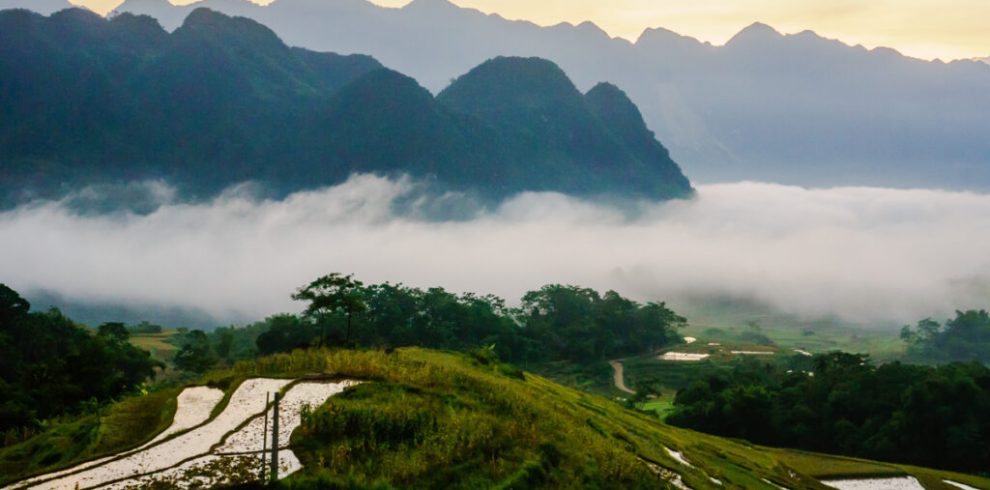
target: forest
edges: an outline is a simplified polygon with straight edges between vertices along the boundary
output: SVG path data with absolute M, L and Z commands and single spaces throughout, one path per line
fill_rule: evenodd
M 901 339 L 907 343 L 907 360 L 925 363 L 942 363 L 954 361 L 966 361 L 973 360 L 990 364 L 990 314 L 985 310 L 971 310 L 956 313 L 956 317 L 941 323 L 929 318 L 919 321 L 914 329 L 906 325 L 901 331 Z
M 730 371 L 714 372 L 695 380 L 676 395 L 674 412 L 666 419 L 668 423 L 713 434 L 744 439 L 760 444 L 795 448 L 977 473 L 990 472 L 990 369 L 978 362 L 944 364 L 939 366 L 917 365 L 894 362 L 876 366 L 867 356 L 835 352 L 808 358 L 804 369 L 751 361 L 738 364 Z
M 352 277 L 334 273 L 320 278 L 298 290 L 293 297 L 308 304 L 302 315 L 280 314 L 244 328 L 222 328 L 209 333 L 197 331 L 186 332 L 175 361 L 178 367 L 202 372 L 220 360 L 227 362 L 314 346 L 392 348 L 410 346 L 449 350 L 466 350 L 489 346 L 500 359 L 517 364 L 563 360 L 583 363 L 651 352 L 663 346 L 681 342 L 677 329 L 687 321 L 662 303 L 651 302 L 642 304 L 623 297 L 613 290 L 603 293 L 576 286 L 553 284 L 525 293 L 518 308 L 509 307 L 504 299 L 491 295 L 455 294 L 438 287 L 424 289 L 389 283 L 366 285 Z
M 105 323 L 95 332 L 75 324 L 56 309 L 42 312 L 31 311 L 31 305 L 16 292 L 0 283 L 0 432 L 4 443 L 25 439 L 43 426 L 45 420 L 69 413 L 92 410 L 117 397 L 137 391 L 154 373 L 159 363 L 151 359 L 150 354 L 128 343 L 129 331 L 120 323 Z

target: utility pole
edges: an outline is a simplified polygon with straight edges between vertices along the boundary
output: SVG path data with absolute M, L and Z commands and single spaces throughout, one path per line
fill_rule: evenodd
M 263 448 L 261 454 L 261 474 L 260 481 L 264 483 L 266 474 L 266 464 L 267 443 L 268 437 L 267 433 L 268 429 L 268 410 L 270 395 L 271 394 L 266 392 L 266 402 L 264 408 L 264 426 L 262 435 L 263 443 Z
M 280 397 L 277 391 L 274 396 L 274 403 L 272 427 L 273 427 L 272 442 L 271 471 L 271 482 L 277 482 L 278 478 L 278 462 L 279 440 L 279 411 Z

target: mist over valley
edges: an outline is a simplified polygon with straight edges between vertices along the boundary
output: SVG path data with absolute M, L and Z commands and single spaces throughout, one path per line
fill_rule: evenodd
M 95 210 L 80 203 L 90 190 L 56 201 L 40 201 L 0 213 L 0 238 L 5 245 L 0 264 L 9 284 L 29 293 L 47 291 L 75 302 L 120 303 L 138 308 L 181 308 L 206 312 L 219 324 L 259 319 L 276 312 L 299 310 L 287 295 L 318 271 L 348 271 L 369 282 L 398 282 L 420 287 L 441 286 L 457 292 L 493 293 L 515 304 L 524 292 L 548 283 L 576 284 L 602 290 L 613 289 L 641 301 L 685 301 L 704 297 L 752 300 L 807 319 L 834 315 L 850 322 L 896 326 L 930 316 L 938 318 L 985 303 L 990 283 L 990 259 L 985 252 L 990 239 L 990 196 L 972 193 L 872 188 L 810 189 L 752 182 L 698 186 L 696 197 L 684 201 L 611 203 L 550 193 L 522 193 L 492 208 L 461 195 L 437 193 L 414 179 L 355 175 L 343 184 L 277 199 L 264 198 L 243 185 L 207 201 L 185 202 L 155 184 L 146 186 L 156 205 L 141 204 L 144 212 Z M 461 210 L 457 218 L 437 218 L 437 210 L 452 205 Z

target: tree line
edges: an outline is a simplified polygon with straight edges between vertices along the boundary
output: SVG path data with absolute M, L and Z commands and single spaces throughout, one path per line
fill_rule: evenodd
M 911 361 L 925 363 L 942 363 L 956 361 L 978 361 L 990 364 L 990 314 L 985 310 L 956 311 L 956 316 L 942 324 L 930 318 L 919 321 L 914 329 L 906 325 L 901 332 L 901 339 L 907 343 L 906 358 Z
M 897 362 L 874 366 L 867 356 L 835 352 L 814 356 L 805 369 L 769 364 L 753 360 L 736 365 L 731 371 L 707 373 L 676 394 L 674 411 L 667 419 L 667 423 L 723 436 L 742 438 L 760 444 L 788 447 L 924 466 L 980 473 L 990 471 L 990 380 L 990 369 L 978 362 L 947 364 L 938 366 L 910 365 Z
M 121 323 L 102 324 L 96 331 L 77 325 L 55 308 L 42 312 L 31 311 L 31 304 L 6 285 L 0 284 L 0 434 L 5 445 L 27 438 L 42 426 L 44 420 L 71 412 L 91 409 L 104 402 L 135 391 L 152 375 L 157 364 L 147 352 L 132 346 L 128 341 L 129 333 Z
M 299 289 L 292 297 L 307 304 L 302 314 L 279 314 L 243 329 L 219 329 L 209 334 L 194 331 L 186 334 L 175 360 L 177 367 L 204 371 L 218 361 L 270 354 L 315 346 L 340 347 L 391 347 L 414 346 L 450 350 L 468 350 L 482 346 L 489 347 L 504 361 L 522 364 L 547 361 L 567 360 L 581 363 L 646 353 L 681 340 L 676 330 L 687 322 L 661 302 L 638 303 L 612 291 L 601 294 L 594 290 L 576 286 L 553 284 L 525 293 L 518 307 L 509 307 L 503 299 L 492 295 L 457 294 L 438 287 L 424 289 L 389 283 L 366 285 L 350 276 L 334 273 L 319 278 Z M 254 351 L 248 344 L 254 338 Z

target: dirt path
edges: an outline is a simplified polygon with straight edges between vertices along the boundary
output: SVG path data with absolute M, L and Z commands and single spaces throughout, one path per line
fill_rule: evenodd
M 623 364 L 617 360 L 611 360 L 610 364 L 614 372 L 614 386 L 621 391 L 631 394 L 635 394 L 636 392 L 625 385 Z

